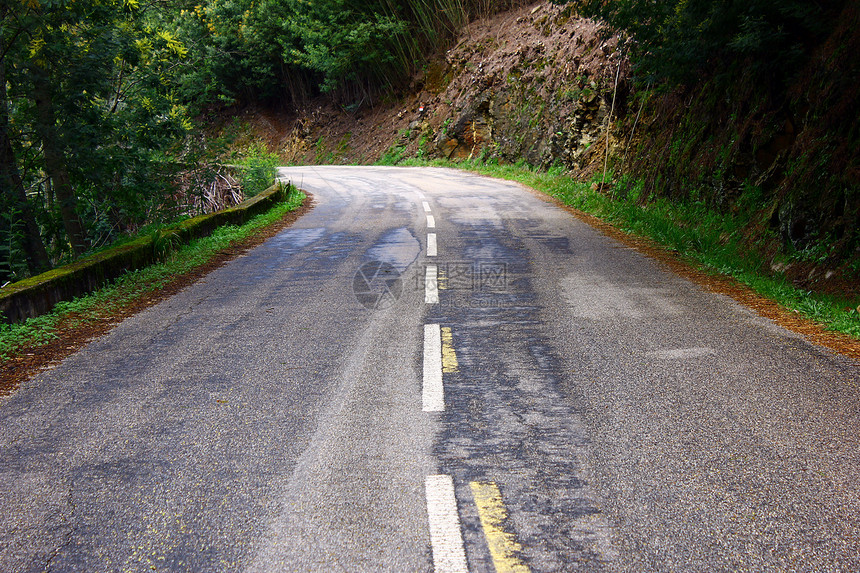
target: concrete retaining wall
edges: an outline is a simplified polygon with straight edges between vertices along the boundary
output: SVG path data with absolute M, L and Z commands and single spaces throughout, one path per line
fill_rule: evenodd
M 47 313 L 59 302 L 70 300 L 93 291 L 125 273 L 142 268 L 155 262 L 160 254 L 153 237 L 147 236 L 84 258 L 73 263 L 6 286 L 0 290 L 0 313 L 4 322 L 18 322 Z M 234 207 L 217 212 L 192 218 L 163 229 L 156 240 L 159 245 L 172 245 L 186 243 L 193 239 L 210 235 L 216 228 L 226 225 L 240 225 L 285 199 L 288 186 L 276 185 Z

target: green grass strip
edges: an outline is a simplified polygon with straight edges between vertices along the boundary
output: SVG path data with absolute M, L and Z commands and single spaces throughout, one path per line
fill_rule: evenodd
M 142 297 L 167 285 L 177 276 L 187 273 L 207 263 L 221 251 L 247 238 L 260 229 L 276 222 L 303 204 L 306 195 L 299 191 L 292 191 L 285 202 L 279 203 L 241 226 L 230 225 L 218 228 L 209 236 L 196 239 L 174 251 L 167 260 L 124 275 L 105 287 L 71 301 L 58 303 L 50 313 L 16 324 L 0 324 L 0 360 L 5 361 L 21 349 L 41 346 L 57 338 L 57 328 L 61 323 L 68 328 L 80 325 L 117 311 Z
M 798 313 L 823 325 L 826 329 L 843 333 L 860 340 L 860 302 L 804 290 L 796 287 L 782 275 L 771 271 L 769 264 L 735 238 L 744 222 L 725 214 L 716 213 L 701 204 L 674 204 L 665 200 L 656 200 L 644 205 L 638 204 L 636 193 L 619 200 L 592 188 L 592 182 L 584 183 L 567 176 L 562 168 L 552 168 L 547 171 L 539 170 L 524 163 L 502 164 L 473 160 L 456 163 L 442 160 L 428 161 L 408 158 L 398 165 L 453 167 L 503 179 L 516 181 L 561 200 L 564 204 L 598 217 L 631 234 L 650 238 L 659 244 L 674 250 L 684 259 L 704 271 L 717 275 L 727 275 L 787 309 Z

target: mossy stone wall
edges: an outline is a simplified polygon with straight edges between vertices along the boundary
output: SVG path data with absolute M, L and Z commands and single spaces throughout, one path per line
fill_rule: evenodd
M 142 268 L 155 262 L 159 255 L 165 255 L 157 249 L 152 237 L 146 236 L 122 245 L 84 258 L 75 262 L 6 286 L 0 290 L 0 313 L 5 322 L 18 322 L 50 312 L 57 303 L 70 300 L 93 291 L 127 272 Z M 232 208 L 214 213 L 198 216 L 173 225 L 160 232 L 166 246 L 173 244 L 170 238 L 176 237 L 181 244 L 211 234 L 216 228 L 226 225 L 240 225 L 285 199 L 287 187 L 278 184 Z

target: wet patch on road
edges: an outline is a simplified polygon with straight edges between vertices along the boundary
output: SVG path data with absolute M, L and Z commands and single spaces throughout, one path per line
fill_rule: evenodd
M 421 243 L 408 228 L 403 227 L 388 231 L 380 238 L 374 246 L 367 251 L 366 257 L 372 261 L 379 261 L 391 265 L 401 273 L 405 272 L 410 265 L 416 261 L 421 252 Z

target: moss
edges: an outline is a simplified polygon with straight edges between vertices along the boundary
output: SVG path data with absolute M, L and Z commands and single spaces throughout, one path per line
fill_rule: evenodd
M 153 240 L 149 237 L 141 237 L 131 242 L 115 248 L 106 250 L 84 258 L 80 260 L 9 285 L 0 290 L 0 298 L 5 298 L 6 296 L 38 287 L 46 283 L 58 281 L 81 272 L 95 265 L 100 265 L 133 251 L 148 249 Z
M 163 229 L 155 239 L 151 236 L 144 236 L 116 247 L 104 250 L 75 262 L 6 286 L 0 290 L 0 310 L 8 320 L 15 321 L 45 313 L 57 303 L 91 291 L 129 271 L 140 269 L 154 262 L 158 255 L 165 255 L 183 243 L 211 234 L 216 228 L 226 225 L 240 225 L 286 198 L 285 186 L 278 184 L 235 207 L 185 220 Z M 159 253 L 158 242 L 167 246 L 166 252 Z

